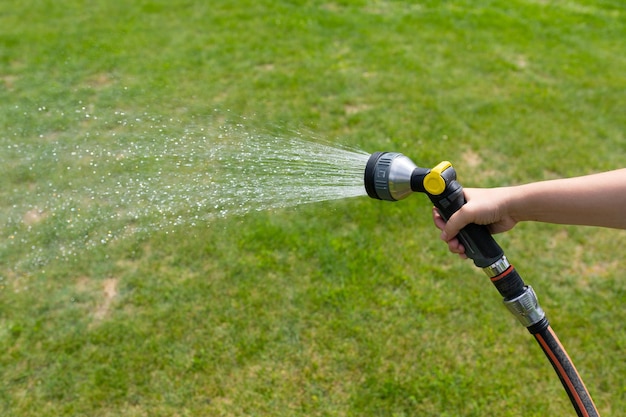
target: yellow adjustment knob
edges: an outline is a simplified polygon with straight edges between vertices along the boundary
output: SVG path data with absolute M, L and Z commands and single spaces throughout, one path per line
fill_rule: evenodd
M 443 161 L 433 168 L 431 170 L 424 178 L 423 183 L 425 190 L 429 193 L 433 195 L 438 195 L 444 192 L 446 187 L 446 183 L 444 178 L 443 178 L 441 173 L 453 165 L 448 161 Z

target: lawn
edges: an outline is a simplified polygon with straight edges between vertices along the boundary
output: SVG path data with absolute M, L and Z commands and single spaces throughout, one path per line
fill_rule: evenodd
M 402 152 L 424 167 L 452 160 L 464 185 L 488 187 L 578 175 L 623 167 L 626 156 L 626 8 L 621 1 L 324 1 L 62 0 L 56 1 L 10 0 L 0 5 L 0 415 L 12 416 L 563 416 L 575 414 L 555 374 L 531 335 L 507 312 L 493 286 L 480 270 L 448 253 L 431 221 L 428 199 L 419 195 L 395 204 L 357 197 L 219 217 L 200 215 L 197 221 L 176 221 L 179 212 L 190 212 L 178 201 L 189 179 L 215 168 L 210 147 L 226 119 L 235 118 L 243 132 L 269 131 L 286 138 L 293 132 L 369 152 L 384 150 Z M 536 294 L 603 415 L 617 415 L 626 408 L 626 290 L 625 231 L 528 223 L 496 238 Z M 119 195 L 132 173 L 152 178 L 149 189 L 162 198 L 131 208 Z M 121 226 L 118 215 L 135 209 L 139 215 Z M 79 213 L 63 198 L 67 196 L 86 207 Z M 195 213 L 213 210 L 211 202 L 193 208 Z

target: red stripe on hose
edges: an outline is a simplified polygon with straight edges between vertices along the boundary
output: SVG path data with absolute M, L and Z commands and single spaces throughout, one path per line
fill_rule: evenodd
M 554 365 L 556 366 L 558 374 L 560 375 L 567 385 L 571 394 L 572 394 L 579 409 L 583 414 L 583 416 L 590 417 L 570 378 L 568 376 L 565 370 L 557 359 L 554 353 L 549 347 L 549 346 L 540 334 L 535 334 L 535 336 Z M 553 331 L 551 327 L 547 329 L 570 362 L 571 364 L 571 359 L 570 359 L 555 333 Z M 572 366 L 575 372 L 580 379 L 578 372 L 574 366 Z M 587 391 L 585 387 L 583 383 L 583 388 Z

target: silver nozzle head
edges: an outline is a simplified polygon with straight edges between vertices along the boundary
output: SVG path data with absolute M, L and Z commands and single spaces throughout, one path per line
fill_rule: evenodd
M 386 152 L 377 152 L 371 155 L 366 166 L 364 178 L 366 191 L 370 197 L 383 200 L 394 201 L 403 199 L 413 192 L 411 185 L 411 180 L 412 174 L 417 167 L 409 158 L 400 153 Z

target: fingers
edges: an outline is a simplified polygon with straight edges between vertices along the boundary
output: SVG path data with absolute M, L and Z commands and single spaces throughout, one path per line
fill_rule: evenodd
M 447 237 L 453 237 L 457 235 L 463 227 L 469 223 L 464 218 L 463 213 L 459 210 L 452 215 L 445 224 L 445 226 L 442 230 L 443 234 Z
M 448 241 L 447 240 L 449 251 L 458 255 L 462 258 L 466 260 L 467 256 L 465 253 L 465 249 L 464 247 L 457 238 L 454 238 Z
M 433 208 L 433 220 L 436 227 L 442 231 L 440 238 L 444 241 L 447 242 L 449 250 L 453 253 L 458 254 L 461 258 L 466 259 L 467 257 L 465 254 L 465 248 L 456 237 L 456 234 L 452 235 L 451 239 L 444 229 L 446 228 L 446 222 L 439 213 L 436 208 Z
M 439 229 L 443 231 L 446 225 L 446 223 L 438 211 L 434 206 L 433 209 L 433 219 L 436 227 Z

